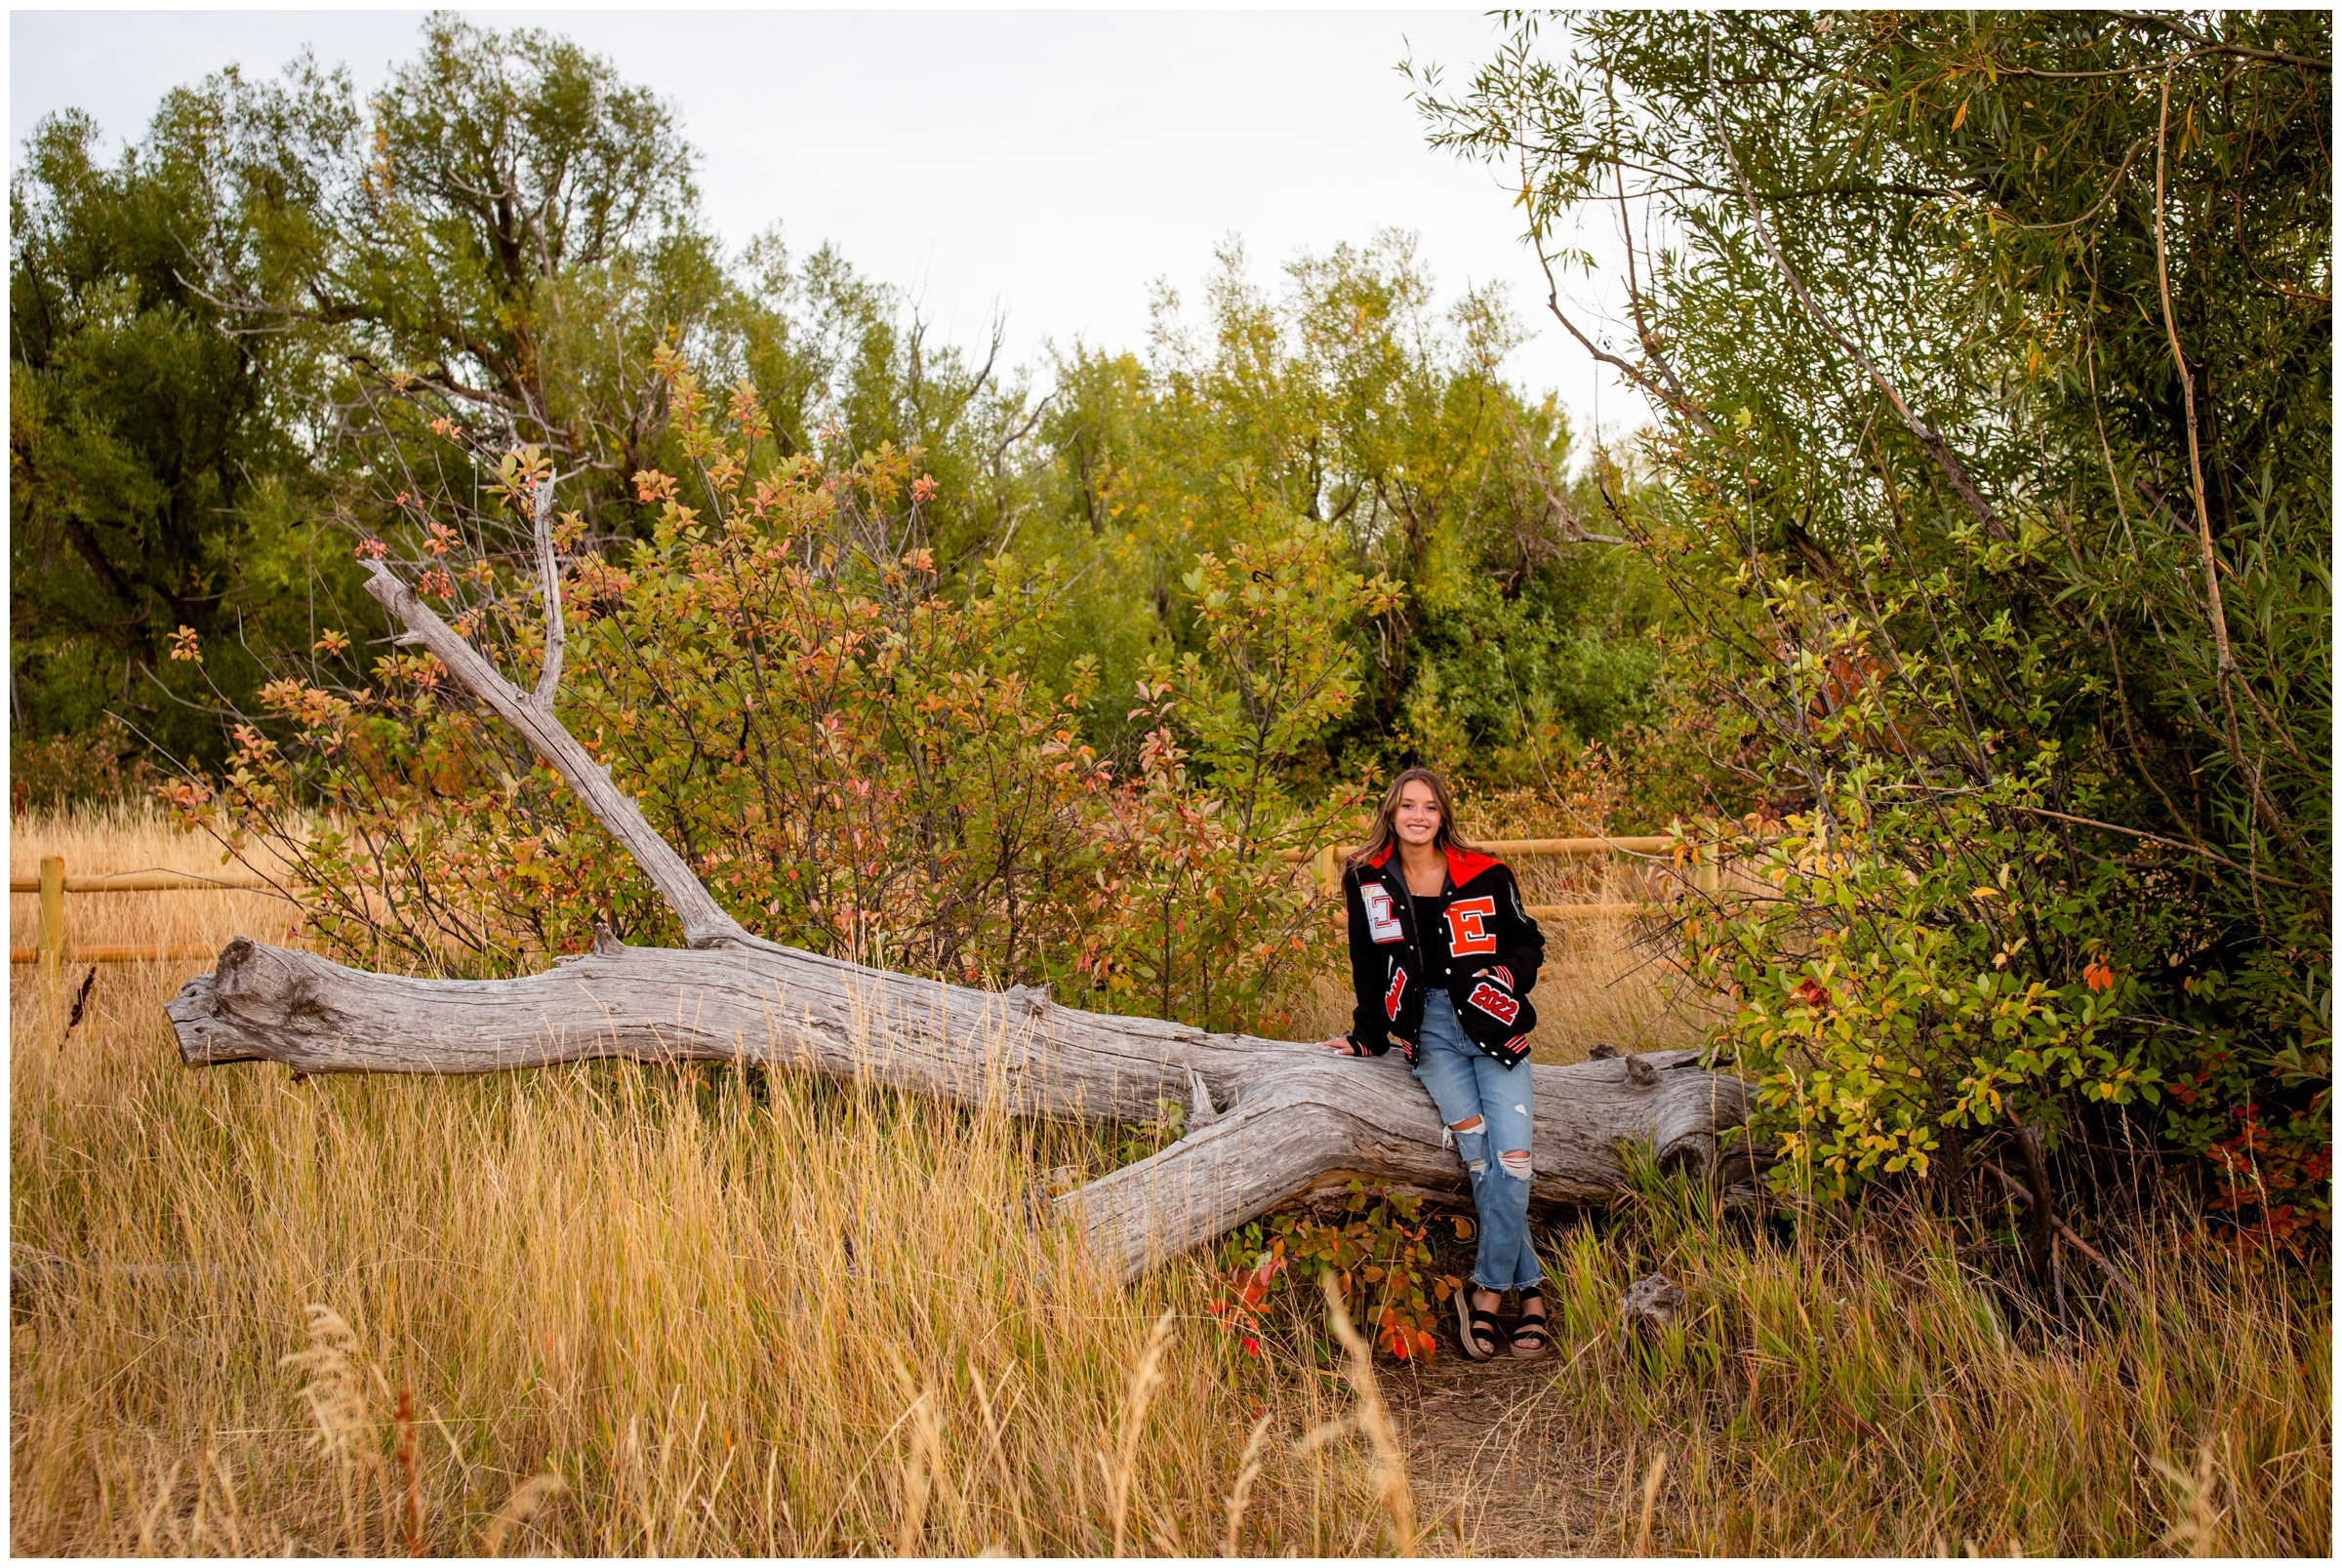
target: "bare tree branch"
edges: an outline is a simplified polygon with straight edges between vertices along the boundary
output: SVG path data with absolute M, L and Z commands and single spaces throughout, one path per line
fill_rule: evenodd
M 566 640 L 559 564 L 551 536 L 556 487 L 555 476 L 547 471 L 536 489 L 533 523 L 538 567 L 545 602 L 544 618 L 545 643 L 539 681 L 534 695 L 537 704 L 550 716 L 562 672 Z
M 2164 29 L 2188 41 L 2201 53 L 2220 54 L 2272 62 L 2289 64 L 2331 74 L 2331 61 L 2279 51 L 2265 50 L 2229 43 L 2198 33 L 2173 18 L 2148 13 L 2116 11 L 2108 14 L 2117 19 Z
M 1501 417 L 1519 448 L 1525 464 L 1546 500 L 1550 513 L 1562 537 L 1572 542 L 1616 545 L 1628 544 L 1634 542 L 1622 537 L 1593 534 L 1583 527 L 1573 510 L 1553 488 L 1544 464 L 1539 461 L 1531 444 L 1512 415 L 1509 398 L 1500 394 L 1494 399 Z
M 1716 131 L 1760 240 L 1813 323 L 1856 361 L 1889 402 L 1986 533 L 1998 543 L 2013 543 L 2013 536 L 1975 483 L 1945 437 L 1915 413 L 1899 387 L 1819 305 L 1773 237 L 1727 134 L 1719 101 L 1715 108 Z
M 371 562 L 367 591 L 409 630 L 395 640 L 401 645 L 420 645 L 437 657 L 458 682 L 517 730 L 576 794 L 591 816 L 616 837 L 681 919 L 686 945 L 697 948 L 736 945 L 780 951 L 773 944 L 751 935 L 719 906 L 679 854 L 648 824 L 637 804 L 616 786 L 606 765 L 598 763 L 553 714 L 553 683 L 542 679 L 537 694 L 524 693 L 423 602 L 415 591 L 380 560 Z M 550 555 L 549 512 L 554 487 L 548 475 L 538 496 L 541 570 Z M 557 574 L 548 580 L 548 657 L 558 618 L 559 585 Z M 557 677 L 558 663 L 548 658 L 547 671 Z
M 2164 222 L 2165 146 L 2168 119 L 2170 71 L 2163 75 L 2157 145 L 2155 243 L 2161 309 L 2170 350 L 2182 390 L 2196 511 L 2199 556 L 2205 583 L 2207 619 L 2215 640 L 2215 678 L 2225 717 L 2225 739 L 2231 761 L 2304 875 L 2317 876 L 2316 864 L 2296 836 L 2291 820 L 2264 788 L 2259 770 L 2248 764 L 2242 748 L 2233 688 L 2237 680 L 2237 668 L 2227 627 L 2216 555 L 2209 523 L 2192 373 L 2180 343 L 2170 296 Z
M 1706 433 L 1714 437 L 1718 428 L 1698 406 L 1686 397 L 1676 397 L 1655 382 L 1639 368 L 1598 346 L 1563 312 L 1558 302 L 1558 289 L 1550 259 L 1540 243 L 1536 252 L 1549 285 L 1548 309 L 1595 360 L 1618 370 L 1645 392 L 1659 406 L 1673 409 L 1689 419 Z

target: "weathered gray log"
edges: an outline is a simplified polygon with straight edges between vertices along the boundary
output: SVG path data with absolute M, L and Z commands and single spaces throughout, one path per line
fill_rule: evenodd
M 595 949 L 540 975 L 488 983 L 416 979 L 352 970 L 316 955 L 237 939 L 222 952 L 217 972 L 192 979 L 167 1010 L 190 1065 L 267 1059 L 303 1073 L 358 1071 L 466 1074 L 610 1057 L 667 1062 L 713 1060 L 868 1077 L 926 1097 L 1064 1123 L 1153 1121 L 1167 1102 L 1186 1107 L 1188 1135 L 1168 1148 L 1057 1201 L 1130 1274 L 1312 1190 L 1360 1178 L 1434 1193 L 1462 1191 L 1464 1175 L 1429 1098 L 1396 1057 L 1358 1061 L 1303 1045 L 1057 1007 L 1037 991 L 988 992 L 864 967 L 778 946 L 673 949 L 629 946 L 604 937 Z M 1741 1083 L 1696 1069 L 1687 1051 L 1527 1070 L 1521 1083 L 1536 1094 L 1533 1200 L 1545 1205 L 1608 1203 L 1626 1188 L 1619 1140 L 1647 1140 L 1661 1158 L 1718 1175 L 1716 1132 L 1741 1120 Z
M 78 1277 L 94 1277 L 131 1286 L 164 1286 L 224 1278 L 250 1277 L 250 1268 L 182 1264 L 143 1264 L 71 1259 L 21 1243 L 10 1244 L 10 1284 L 12 1299 L 38 1291 L 59 1291 Z
M 481 1073 L 598 1058 L 734 1061 L 870 1079 L 950 1103 L 995 1106 L 1011 1115 L 1073 1122 L 1149 1122 L 1167 1102 L 1187 1106 L 1188 1134 L 1170 1147 L 1055 1201 L 1126 1277 L 1294 1198 L 1357 1178 L 1431 1192 L 1463 1191 L 1465 1175 L 1430 1099 L 1399 1061 L 1340 1058 L 1315 1047 L 1060 1008 L 1039 991 L 986 992 L 820 957 L 754 937 L 731 918 L 553 712 L 563 648 L 549 479 L 535 497 L 536 551 L 546 601 L 546 661 L 534 692 L 511 683 L 379 561 L 367 587 L 454 676 L 527 739 L 627 850 L 684 921 L 685 949 L 630 947 L 600 932 L 594 948 L 540 975 L 491 982 L 436 981 L 369 973 L 239 937 L 167 1007 L 184 1061 L 199 1065 L 265 1059 L 303 1072 Z M 1697 1069 L 1686 1051 L 1515 1071 L 1535 1102 L 1533 1203 L 1602 1204 L 1627 1189 L 1618 1143 L 1647 1140 L 1662 1163 L 1684 1162 L 1730 1186 L 1738 1174 L 1718 1169 L 1717 1134 L 1743 1118 L 1743 1085 Z
M 1465 1192 L 1465 1174 L 1428 1095 L 1397 1057 L 1366 1062 L 1324 1053 L 1312 1046 L 1287 1046 L 1252 1080 L 1234 1109 L 1154 1155 L 1101 1179 L 1059 1201 L 1077 1218 L 1095 1249 L 1117 1257 L 1125 1276 L 1310 1192 L 1347 1185 L 1352 1178 L 1434 1195 Z M 1627 1192 L 1627 1172 L 1616 1146 L 1625 1141 L 1648 1141 L 1663 1165 L 1687 1163 L 1731 1192 L 1749 1192 L 1745 1171 L 1718 1156 L 1717 1130 L 1739 1124 L 1744 1106 L 1741 1081 L 1697 1069 L 1695 1052 L 1674 1051 L 1628 1058 L 1647 1075 L 1631 1078 L 1614 1062 L 1515 1068 L 1534 1095 L 1532 1207 L 1606 1206 Z
M 559 573 L 551 536 L 556 492 L 549 478 L 538 488 L 534 509 L 534 534 L 545 603 L 545 649 L 538 687 L 526 692 L 507 679 L 380 560 L 370 561 L 366 589 L 409 629 L 395 640 L 402 645 L 420 645 L 442 661 L 456 680 L 520 733 L 626 850 L 681 919 L 686 945 L 759 945 L 715 901 L 678 854 L 648 824 L 638 806 L 614 784 L 608 769 L 568 733 L 555 714 L 554 702 L 565 652 Z

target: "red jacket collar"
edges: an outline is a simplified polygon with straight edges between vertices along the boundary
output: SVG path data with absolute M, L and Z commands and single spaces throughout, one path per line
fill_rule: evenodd
M 1444 848 L 1450 877 L 1454 885 L 1460 888 L 1476 876 L 1501 863 L 1492 857 L 1474 852 L 1461 851 L 1450 845 Z M 1395 851 L 1395 841 L 1385 845 L 1382 851 L 1367 863 L 1378 870 L 1387 864 Z
M 1460 851 L 1450 845 L 1445 851 L 1449 867 L 1449 873 L 1456 886 L 1460 888 L 1488 869 L 1502 864 L 1493 857 L 1472 851 Z

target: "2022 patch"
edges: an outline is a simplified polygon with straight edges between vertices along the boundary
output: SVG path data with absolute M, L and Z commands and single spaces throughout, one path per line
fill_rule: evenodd
M 1483 980 L 1468 997 L 1468 1003 L 1508 1025 L 1517 1020 L 1521 1006 L 1520 1002 Z

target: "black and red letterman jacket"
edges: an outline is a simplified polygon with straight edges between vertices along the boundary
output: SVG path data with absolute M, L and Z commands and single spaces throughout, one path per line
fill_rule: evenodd
M 1537 1016 L 1527 999 L 1545 951 L 1542 932 L 1524 910 L 1516 880 L 1507 866 L 1490 856 L 1446 848 L 1451 893 L 1444 907 L 1449 955 L 1447 988 L 1463 1030 L 1479 1050 L 1510 1068 L 1524 1059 Z M 1393 852 L 1389 845 L 1376 860 L 1350 867 L 1345 876 L 1350 949 L 1356 1004 L 1349 1038 L 1358 1054 L 1383 1056 L 1394 1038 L 1412 1063 L 1423 1018 L 1426 950 L 1415 925 L 1415 908 Z

